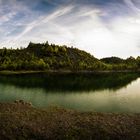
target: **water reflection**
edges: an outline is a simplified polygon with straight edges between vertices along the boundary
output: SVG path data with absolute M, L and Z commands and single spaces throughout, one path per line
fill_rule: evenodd
M 125 74 L 122 73 L 118 74 L 40 74 L 20 75 L 0 76 L 0 102 L 12 101 L 17 99 L 21 99 L 32 102 L 36 106 L 40 107 L 44 107 L 52 105 L 56 105 L 68 108 L 71 108 L 84 111 L 89 111 L 112 112 L 140 112 L 140 101 L 139 103 L 140 97 L 140 92 L 139 94 L 140 89 L 139 85 L 140 83 L 139 74 L 133 73 Z
M 94 74 L 47 74 L 43 73 L 41 74 L 30 74 L 18 75 L 20 74 L 14 75 L 0 75 L 0 83 L 6 85 L 16 85 L 16 87 L 25 88 L 41 88 L 47 91 L 55 92 L 59 92 L 86 91 L 91 91 L 109 89 L 116 90 L 123 87 L 127 85 L 131 82 L 135 80 L 139 77 L 139 74 L 137 73 L 114 73 L 108 74 L 110 73 L 98 74 L 100 73 Z

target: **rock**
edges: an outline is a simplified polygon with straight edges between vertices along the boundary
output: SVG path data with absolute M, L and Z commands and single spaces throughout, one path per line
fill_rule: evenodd
M 15 100 L 14 103 L 19 103 L 19 100 Z
M 32 103 L 30 101 L 29 103 L 24 101 L 25 100 L 15 100 L 14 103 L 19 104 L 25 105 L 32 106 Z

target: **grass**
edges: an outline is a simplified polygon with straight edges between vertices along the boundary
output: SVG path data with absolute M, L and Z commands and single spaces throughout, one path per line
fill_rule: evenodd
M 74 71 L 68 70 L 41 70 L 43 71 L 31 70 L 30 71 L 28 70 L 12 71 L 6 70 L 2 70 L 1 72 L 0 70 L 0 75 L 15 75 L 16 73 L 16 75 L 20 74 L 18 75 L 25 74 L 30 74 L 45 73 L 49 73 L 47 74 L 52 73 L 63 73 L 61 74 L 70 73 L 129 73 L 140 72 L 140 70 L 135 71 L 133 70 L 120 70 L 116 71 L 112 70 L 97 70 L 93 71 L 85 70 Z
M 120 114 L 104 113 L 88 112 L 90 113 L 79 112 L 72 110 L 65 109 L 57 107 L 52 107 L 45 109 L 38 109 L 31 106 L 30 104 L 22 102 L 16 102 L 12 103 L 0 103 L 0 139 L 3 140 L 49 140 L 47 139 L 54 140 L 89 140 L 93 139 L 104 140 L 116 139 L 121 140 L 140 140 L 140 114 Z

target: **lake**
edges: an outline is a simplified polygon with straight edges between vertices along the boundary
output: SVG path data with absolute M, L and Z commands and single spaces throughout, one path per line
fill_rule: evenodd
M 0 102 L 9 102 L 17 100 L 23 100 L 29 102 L 31 102 L 34 106 L 42 108 L 50 106 L 58 106 L 70 109 L 73 109 L 83 111 L 111 112 L 125 112 L 140 113 L 140 74 L 136 73 L 100 73 L 80 74 L 82 73 L 77 74 L 71 73 L 67 74 L 57 73 L 48 73 L 50 74 L 42 73 L 37 73 L 35 74 L 22 74 L 0 75 Z

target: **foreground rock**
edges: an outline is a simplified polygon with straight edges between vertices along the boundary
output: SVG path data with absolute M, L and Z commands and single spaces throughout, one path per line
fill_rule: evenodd
M 13 139 L 20 140 L 49 140 L 47 139 L 54 140 L 92 140 L 107 140 L 111 139 L 122 140 L 140 140 L 140 114 L 126 114 L 92 113 L 84 113 L 78 112 L 71 110 L 67 110 L 60 108 L 55 107 L 49 108 L 45 110 L 37 109 L 32 107 L 31 104 L 26 103 L 23 101 L 15 101 L 14 103 L 8 104 L 0 103 L 0 140 L 15 140 Z

